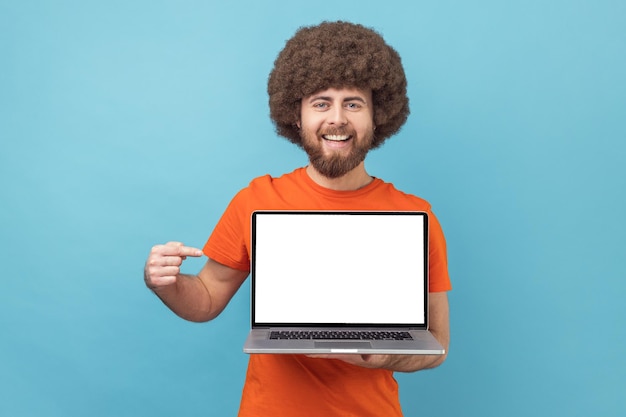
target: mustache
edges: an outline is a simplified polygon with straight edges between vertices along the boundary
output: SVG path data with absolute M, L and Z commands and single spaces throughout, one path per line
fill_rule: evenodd
M 353 129 L 345 127 L 331 127 L 329 128 L 321 129 L 318 131 L 318 135 L 339 135 L 356 136 L 356 132 Z

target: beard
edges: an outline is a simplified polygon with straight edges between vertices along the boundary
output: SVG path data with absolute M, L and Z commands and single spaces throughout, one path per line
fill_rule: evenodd
M 333 179 L 340 177 L 346 174 L 363 162 L 373 143 L 373 130 L 369 131 L 361 140 L 357 141 L 357 133 L 349 129 L 330 129 L 322 133 L 318 131 L 314 135 L 301 129 L 300 133 L 302 146 L 308 155 L 310 163 L 319 173 L 328 178 Z M 351 135 L 352 146 L 347 154 L 341 150 L 333 151 L 329 154 L 325 153 L 321 140 L 322 135 Z

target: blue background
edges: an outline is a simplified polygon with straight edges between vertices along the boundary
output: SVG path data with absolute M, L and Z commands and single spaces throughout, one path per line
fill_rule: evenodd
M 245 284 L 226 311 L 211 324 L 191 324 L 173 315 L 142 285 L 143 264 L 152 245 L 175 239 L 201 248 L 231 197 L 254 177 L 268 173 L 278 175 L 307 163 L 302 151 L 275 135 L 268 117 L 266 81 L 276 55 L 299 26 L 342 18 L 376 28 L 401 54 L 408 77 L 412 114 L 402 132 L 368 157 L 368 172 L 431 201 L 447 236 L 454 290 L 450 293 L 452 341 L 448 362 L 434 371 L 398 375 L 405 415 L 474 416 L 622 416 L 626 414 L 625 309 L 626 207 L 626 3 L 622 1 L 363 1 L 356 2 L 232 1 L 0 1 L 0 6 L 0 257 L 0 416 L 235 416 L 248 358 L 241 350 L 248 327 L 248 288 Z M 205 261 L 189 259 L 184 269 L 195 274 Z

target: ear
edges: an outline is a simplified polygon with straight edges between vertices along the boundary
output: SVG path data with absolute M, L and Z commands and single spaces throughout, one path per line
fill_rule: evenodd
M 295 124 L 299 130 L 300 128 L 301 130 L 301 124 L 300 120 L 297 120 Z

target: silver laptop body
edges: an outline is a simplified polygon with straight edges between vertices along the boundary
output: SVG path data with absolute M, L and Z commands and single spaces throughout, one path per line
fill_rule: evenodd
M 255 211 L 251 220 L 251 330 L 243 348 L 245 353 L 308 354 L 442 354 L 446 351 L 428 331 L 428 217 L 425 212 L 356 211 Z

